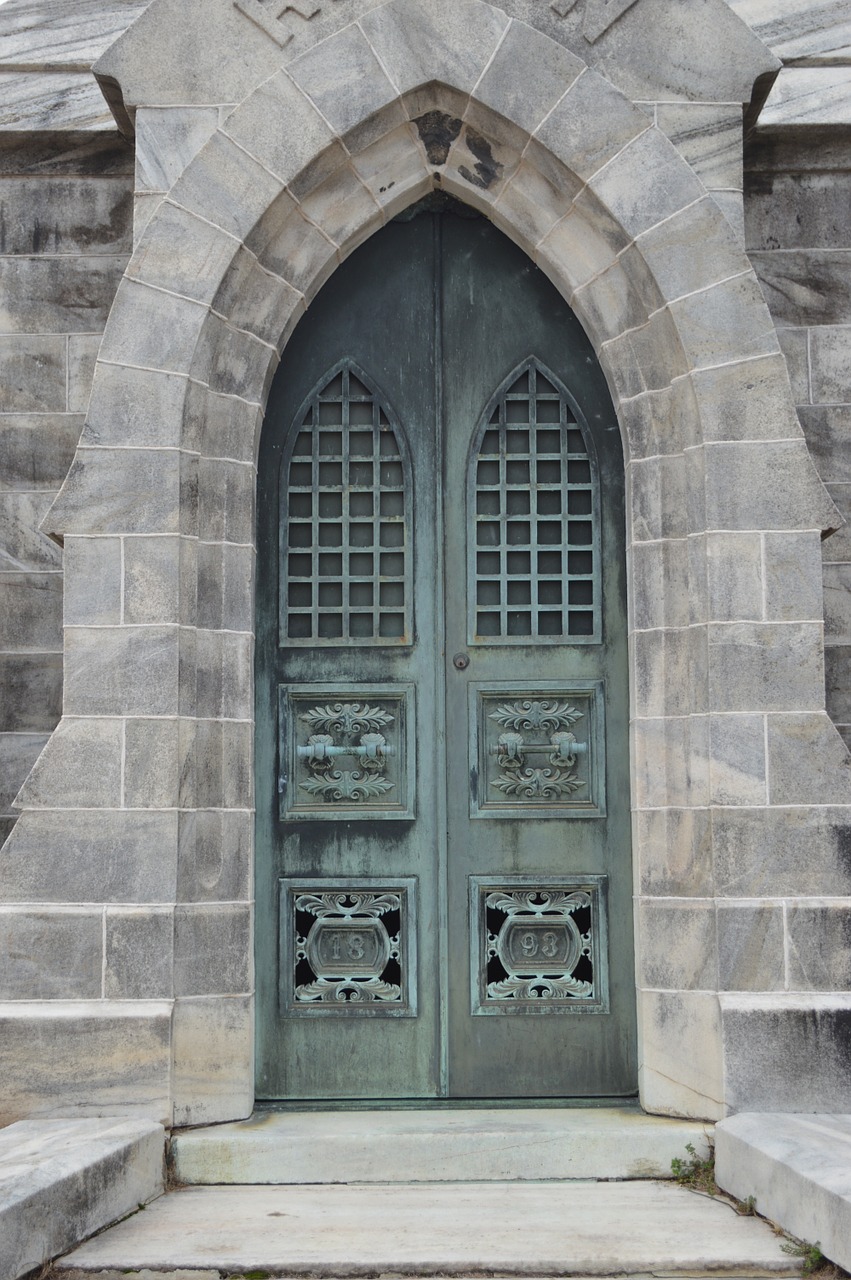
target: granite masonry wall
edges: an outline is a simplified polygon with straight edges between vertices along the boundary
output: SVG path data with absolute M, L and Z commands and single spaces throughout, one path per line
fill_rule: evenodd
M 483 210 L 547 272 L 585 323 L 610 382 L 628 457 L 634 839 L 642 1098 L 649 1110 L 706 1116 L 749 1107 L 847 1109 L 851 1028 L 851 785 L 847 753 L 825 712 L 819 534 L 837 526 L 847 491 L 847 276 L 820 189 L 843 189 L 847 164 L 803 159 L 814 144 L 751 147 L 743 219 L 741 119 L 754 82 L 779 64 L 719 0 L 690 10 L 691 31 L 673 23 L 669 0 L 551 6 L 516 0 L 494 9 L 478 0 L 339 0 L 308 23 L 295 8 L 280 23 L 261 0 L 156 0 L 95 67 L 136 152 L 102 129 L 83 139 L 8 130 L 3 155 L 2 355 L 10 406 L 1 423 L 11 472 L 1 494 L 8 562 L 0 587 L 25 603 L 2 615 L 5 820 L 22 815 L 0 855 L 0 942 L 12 960 L 0 973 L 0 1115 L 129 1112 L 183 1124 L 234 1118 L 251 1110 L 251 577 L 256 444 L 269 383 L 292 327 L 336 264 L 384 221 L 437 185 Z M 826 541 L 828 676 L 833 719 L 847 726 L 840 689 L 848 584 L 841 531 Z M 432 110 L 459 124 L 443 159 L 429 155 L 416 122 Z M 479 136 L 490 146 L 499 179 L 485 188 L 470 181 Z M 59 712 L 59 660 L 64 655 L 65 715 L 31 772 Z M 807 439 L 829 493 L 812 467 L 790 393 L 787 364 Z M 64 540 L 65 636 L 60 637 L 62 555 L 47 533 Z M 744 250 L 744 226 L 774 323 Z

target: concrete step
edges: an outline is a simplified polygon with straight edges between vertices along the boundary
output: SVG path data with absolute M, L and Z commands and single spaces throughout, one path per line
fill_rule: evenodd
M 822 1254 L 845 1269 L 851 1269 L 851 1114 L 742 1113 L 722 1121 L 717 1128 L 716 1175 L 719 1184 L 740 1199 L 753 1196 L 757 1210 L 803 1241 L 817 1242 Z
M 24 1275 L 106 1225 L 124 1216 L 163 1192 L 165 1133 L 161 1124 L 119 1117 L 80 1119 L 32 1119 L 14 1123 L 0 1130 L 0 1278 L 8 1280 Z
M 536 1109 L 378 1110 L 258 1113 L 249 1120 L 175 1134 L 171 1144 L 172 1167 L 177 1181 L 190 1184 L 330 1183 L 507 1181 L 610 1178 L 671 1178 L 671 1159 L 684 1156 L 687 1142 L 705 1156 L 712 1125 L 647 1116 L 636 1108 L 544 1108 Z
M 151 1280 L 163 1275 L 188 1280 L 204 1280 L 256 1271 L 272 1276 L 463 1275 L 544 1276 L 661 1275 L 768 1276 L 795 1274 L 796 1265 L 770 1227 L 758 1218 L 738 1216 L 731 1206 L 668 1182 L 549 1182 L 379 1185 L 195 1187 L 174 1191 L 75 1250 L 58 1264 L 62 1280 L 128 1280 L 134 1271 Z

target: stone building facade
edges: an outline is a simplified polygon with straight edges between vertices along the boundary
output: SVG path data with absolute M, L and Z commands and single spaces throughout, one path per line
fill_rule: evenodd
M 842 60 L 851 39 L 839 5 L 814 8 L 809 26 L 766 0 L 502 0 L 330 0 L 282 5 L 260 0 L 185 0 L 44 6 L 11 0 L 0 10 L 0 395 L 0 594 L 0 901 L 0 1116 L 137 1114 L 180 1125 L 246 1117 L 253 1107 L 253 579 L 257 448 L 270 386 L 300 318 L 342 261 L 394 217 L 438 188 L 485 215 L 544 272 L 580 320 L 604 372 L 621 429 L 626 464 L 631 786 L 640 1100 L 648 1111 L 713 1119 L 736 1109 L 851 1110 L 851 822 L 848 515 L 851 376 L 851 89 Z

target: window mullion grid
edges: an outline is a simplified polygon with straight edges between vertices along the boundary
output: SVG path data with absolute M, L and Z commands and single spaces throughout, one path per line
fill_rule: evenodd
M 382 579 L 381 568 L 380 522 L 381 518 L 381 442 L 380 413 L 378 401 L 374 398 L 372 404 L 372 487 L 373 499 L 372 522 L 373 589 L 372 606 L 372 630 L 373 638 L 377 639 L 381 636 L 380 623 L 381 608 L 380 603 L 381 583 Z
M 539 601 L 537 563 L 537 550 L 540 544 L 538 533 L 537 445 L 537 371 L 533 363 L 529 369 L 528 433 L 529 441 L 529 507 L 530 549 L 529 553 L 530 611 L 531 638 L 537 638 L 539 633 Z
M 311 574 L 312 578 L 311 589 L 311 633 L 314 638 L 318 638 L 320 634 L 319 625 L 319 557 L 320 553 L 319 538 L 319 497 L 320 493 L 319 472 L 320 444 L 320 420 L 319 397 L 315 396 L 311 405 Z
M 343 371 L 341 415 L 342 427 L 341 458 L 341 503 L 342 511 L 341 534 L 341 612 L 342 640 L 348 639 L 351 633 L 350 618 L 350 572 L 349 555 L 352 542 L 352 531 L 350 511 L 350 415 L 349 411 L 350 395 L 350 374 L 347 367 Z
M 503 396 L 499 409 L 499 457 L 500 545 L 499 549 L 500 563 L 500 635 L 508 635 L 508 573 L 507 558 L 509 542 L 509 494 L 507 480 L 507 399 Z

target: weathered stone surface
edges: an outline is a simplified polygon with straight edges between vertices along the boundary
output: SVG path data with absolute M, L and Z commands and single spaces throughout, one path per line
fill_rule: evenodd
M 776 621 L 819 620 L 823 614 L 823 603 L 819 567 L 821 544 L 817 531 L 798 533 L 767 533 L 762 536 L 765 553 L 765 618 Z
M 61 715 L 62 689 L 62 653 L 57 652 L 32 654 L 22 653 L 0 654 L 0 732 L 50 732 Z
M 161 204 L 128 268 L 128 275 L 150 285 L 154 285 L 206 303 L 211 301 L 227 268 L 238 249 L 238 242 L 232 235 L 167 200 Z
M 712 893 L 711 835 L 708 811 L 683 808 L 639 811 L 636 815 L 636 853 L 641 891 L 650 896 L 677 896 L 702 897 Z
M 278 363 L 278 354 L 274 347 L 235 327 L 212 313 L 206 319 L 200 331 L 189 372 L 190 376 L 207 383 L 213 392 L 229 395 L 239 395 L 248 388 L 263 401 Z M 209 465 L 205 459 L 200 465 Z
M 583 70 L 582 61 L 532 27 L 513 20 L 475 88 L 475 100 L 482 102 L 532 134 Z
M 0 909 L 0 938 L 4 959 L 0 980 L 0 1000 L 100 999 L 102 992 L 103 945 L 103 911 L 28 910 Z
M 784 172 L 780 161 L 781 168 L 753 169 L 747 175 L 747 196 L 745 204 L 748 249 L 765 250 L 815 248 L 851 248 L 851 223 L 847 215 L 851 198 L 851 174 L 834 168 L 824 173 Z
M 644 1107 L 659 1114 L 680 1114 L 716 1120 L 722 1113 L 724 1093 L 718 997 L 712 992 L 675 992 L 639 991 L 638 1003 L 643 1042 L 643 1061 L 639 1069 L 640 1086 Z
M 794 1111 L 804 1097 L 813 1111 L 851 1111 L 851 1085 L 847 1068 L 851 1030 L 851 995 L 788 994 L 778 993 L 765 995 L 721 994 L 720 999 L 727 1087 L 726 1102 L 731 1111 L 762 1110 Z
M 827 645 L 825 649 L 826 684 L 829 712 L 834 720 L 845 723 L 851 723 L 851 666 L 848 662 L 846 646 Z
M 685 208 L 660 226 L 651 227 L 637 238 L 636 245 L 653 271 L 659 288 L 667 299 L 673 299 L 710 286 L 739 273 L 748 265 L 733 233 L 711 199 L 704 198 Z
M 764 604 L 763 540 L 759 533 L 710 533 L 706 535 L 705 545 L 708 618 L 714 621 L 759 621 L 763 616 Z
M 640 951 L 638 985 L 659 990 L 712 990 L 716 987 L 717 973 L 714 905 L 711 901 L 691 898 L 683 901 L 667 900 L 663 902 L 639 901 L 638 930 L 646 942 Z
M 275 345 L 280 351 L 302 311 L 304 303 L 302 295 L 284 280 L 278 278 L 263 268 L 252 253 L 240 247 L 231 262 L 212 303 L 213 309 L 224 317 L 235 327 L 245 329 L 263 341 Z
M 195 776 L 195 803 L 199 808 L 250 809 L 252 802 L 252 732 L 250 723 L 206 720 L 198 722 L 195 728 L 194 756 Z
M 847 1114 L 761 1114 L 745 1113 L 722 1120 L 716 1131 L 716 1179 L 721 1187 L 738 1198 L 752 1197 L 758 1211 L 801 1240 L 816 1241 L 824 1256 L 846 1268 L 851 1262 L 851 1182 L 847 1155 L 851 1144 L 851 1117 Z
M 625 146 L 651 126 L 644 113 L 627 101 L 607 80 L 593 72 L 587 71 L 578 77 L 536 131 L 536 138 L 566 164 L 579 179 L 587 181 L 618 154 Z M 605 186 L 600 198 L 607 204 L 606 192 L 610 189 Z
M 200 543 L 198 547 L 198 625 L 212 629 L 223 628 L 231 630 L 245 631 L 250 629 L 254 564 L 254 552 L 250 546 L 241 546 L 225 543 Z
M 614 337 L 623 332 L 640 326 L 664 304 L 656 281 L 637 248 L 631 245 L 619 255 L 617 261 L 592 281 L 576 291 L 573 302 L 593 324 L 599 341 Z
M 64 412 L 66 408 L 66 339 L 61 336 L 43 336 L 35 334 L 0 335 L 0 408 L 4 412 Z
M 107 0 L 107 4 L 94 0 L 75 0 L 74 5 L 39 12 L 37 22 L 33 20 L 33 6 L 19 0 L 4 8 L 0 28 L 3 44 L 0 64 L 61 67 L 67 66 L 79 69 L 80 65 L 90 63 L 123 33 L 145 7 L 143 0 Z
M 689 676 L 690 672 L 690 636 L 687 628 L 641 630 L 633 636 L 633 694 L 636 714 L 641 717 L 654 717 L 689 714 L 693 706 Z
M 206 311 L 201 304 L 145 285 L 138 281 L 124 279 L 119 287 L 110 313 L 109 324 L 103 337 L 100 354 L 103 360 L 118 364 L 127 364 L 162 370 L 186 372 Z
M 40 133 L 53 130 L 84 131 L 113 131 L 114 123 L 99 87 L 88 71 L 55 71 L 41 72 L 37 69 L 4 71 L 2 103 L 0 107 L 0 127 L 8 131 Z
M 286 73 L 282 72 L 268 79 L 229 115 L 223 126 L 225 134 L 242 147 L 299 198 L 341 163 L 345 154 L 320 113 L 303 92 Z M 279 126 L 282 119 L 287 119 L 286 131 Z
M 167 715 L 177 713 L 178 636 L 175 627 L 150 627 L 68 628 L 65 634 L 65 712 L 70 715 Z
M 352 171 L 338 167 L 323 181 L 317 184 L 301 201 L 301 209 L 305 217 L 321 228 L 323 233 L 339 247 L 344 255 L 352 251 L 382 225 L 382 212 L 369 190 Z M 309 300 L 313 298 L 324 280 L 324 274 L 306 282 L 304 293 Z
M 705 193 L 699 180 L 660 131 L 648 128 L 622 150 L 605 168 L 590 179 L 591 188 L 627 231 L 636 236 L 698 199 Z
M 88 407 L 94 370 L 101 339 L 101 333 L 95 334 L 71 334 L 68 340 L 68 410 L 74 413 L 85 413 Z
M 709 527 L 724 529 L 756 529 L 769 530 L 836 527 L 839 518 L 808 455 L 804 440 L 777 440 L 768 450 L 755 443 L 726 442 L 706 445 L 706 514 Z
M 121 804 L 123 726 L 120 720 L 67 717 L 60 721 L 39 760 L 26 780 L 18 799 L 19 807 L 34 809 L 118 808 Z
M 252 1111 L 254 1099 L 253 1056 L 253 1002 L 249 996 L 177 999 L 174 1007 L 172 1089 L 175 1124 L 213 1123 L 226 1119 L 247 1117 Z
M 834 405 L 830 406 L 802 406 L 798 411 L 809 449 L 821 478 L 824 482 L 851 483 L 851 405 Z
M 185 752 L 181 750 L 182 721 L 172 718 L 154 718 L 134 717 L 124 721 L 124 802 L 129 808 L 148 809 L 172 808 L 180 804 L 180 790 L 185 768 Z
M 185 378 L 158 371 L 123 367 L 119 365 L 100 365 L 93 387 L 82 442 L 89 445 L 127 445 L 139 447 L 176 446 L 180 444 L 181 406 L 188 391 Z
M 848 403 L 851 399 L 851 325 L 816 326 L 810 330 L 811 399 L 813 403 Z
M 75 1117 L 131 1116 L 169 1122 L 170 1003 L 163 1002 L 88 1002 L 56 1001 L 35 1004 L 8 1002 L 0 1003 L 0 1065 L 4 1086 L 1 1118 L 6 1124 L 23 1117 L 45 1117 L 71 1111 Z
M 216 132 L 171 190 L 172 201 L 204 217 L 240 239 L 246 236 L 258 219 L 280 193 L 282 183 L 222 132 Z
M 470 93 L 490 60 L 508 23 L 508 16 L 489 6 L 472 3 L 468 0 L 437 0 L 427 6 L 410 7 L 397 0 L 364 16 L 360 25 L 396 87 L 403 94 L 433 79 L 456 88 L 463 93 Z
M 656 108 L 656 124 L 665 133 L 708 188 L 741 189 L 743 180 L 742 167 L 742 116 L 738 105 L 694 102 L 676 103 L 659 101 Z
M 790 903 L 787 907 L 789 985 L 793 991 L 851 991 L 851 910 L 847 904 L 824 901 L 819 903 Z
M 125 540 L 123 546 L 123 621 L 128 624 L 148 624 L 177 622 L 179 618 L 179 540 L 175 537 L 132 537 Z
M 7 134 L 0 152 L 0 172 L 5 178 L 31 175 L 41 177 L 126 176 L 132 179 L 134 166 L 132 146 L 116 131 L 48 130 L 44 132 Z
M 67 255 L 46 258 L 21 256 L 0 258 L 0 329 L 4 334 L 84 332 L 102 331 L 127 259 L 122 255 Z
M 778 326 L 778 340 L 785 359 L 794 402 L 799 405 L 810 403 L 810 374 L 808 344 L 808 330 L 801 328 Z
M 694 368 L 707 367 L 728 361 L 770 355 L 778 350 L 776 334 L 770 315 L 762 300 L 758 283 L 750 271 L 673 302 L 670 307 L 683 346 Z
M 758 805 L 766 803 L 767 791 L 764 717 L 752 715 L 712 715 L 710 719 L 710 798 L 713 803 L 723 805 Z
M 246 900 L 250 892 L 253 822 L 252 813 L 245 811 L 228 812 L 219 810 L 185 812 L 180 815 L 178 858 L 178 901 L 193 902 Z
M 135 118 L 136 186 L 137 191 L 167 192 L 218 127 L 219 111 L 217 107 L 166 107 L 146 106 L 137 110 Z
M 41 1267 L 43 1263 L 158 1196 L 163 1190 L 164 1131 L 160 1125 L 142 1121 L 122 1121 L 110 1118 L 85 1120 L 22 1120 L 6 1128 L 0 1138 L 0 1269 L 10 1280 Z
M 54 650 L 62 648 L 62 575 L 54 572 L 0 573 L 0 591 L 4 604 L 0 617 L 0 648 L 8 650 Z
M 191 381 L 187 386 L 183 415 L 184 436 L 186 447 L 199 449 L 209 457 L 226 458 L 244 462 L 254 462 L 256 450 L 256 439 L 263 416 L 261 407 L 258 403 L 216 393 Z
M 0 569 L 12 572 L 41 572 L 61 570 L 62 560 L 61 549 L 43 534 L 39 532 L 39 524 L 51 505 L 52 494 L 45 492 L 26 492 L 14 491 L 0 492 Z
M 251 915 L 249 906 L 227 905 L 179 906 L 175 909 L 174 932 L 174 982 L 176 996 L 236 995 L 247 991 L 250 985 L 251 955 L 250 931 Z
M 773 804 L 803 804 L 814 802 L 830 804 L 851 804 L 851 755 L 826 714 L 799 714 L 766 717 L 766 738 L 768 761 L 769 801 Z
M 294 81 L 315 104 L 335 133 L 343 139 L 350 150 L 373 140 L 363 122 L 398 99 L 397 89 L 391 82 L 360 28 L 353 24 L 289 63 L 288 70 Z M 395 123 L 402 123 L 405 117 L 400 103 L 396 105 Z
M 784 925 L 782 906 L 732 902 L 718 905 L 716 909 L 716 922 L 718 946 L 719 989 L 723 991 L 782 991 L 785 983 Z
M 823 568 L 825 637 L 831 643 L 848 645 L 851 641 L 851 565 L 842 563 L 826 563 Z
M 82 416 L 58 414 L 3 414 L 0 418 L 0 454 L 3 458 L 3 470 L 0 479 L 0 490 L 55 490 L 59 488 L 70 466 L 83 423 Z
M 720 897 L 740 898 L 816 896 L 845 896 L 848 891 L 849 863 L 851 859 L 851 823 L 847 806 L 790 806 L 782 808 L 718 808 L 713 815 L 714 863 L 715 889 Z M 806 850 L 806 859 L 801 856 L 802 848 Z
M 708 725 L 706 716 L 681 717 L 637 720 L 633 727 L 633 785 L 637 806 L 653 808 L 669 805 L 679 807 L 708 804 Z
M 661 627 L 675 627 L 687 625 L 689 620 L 688 605 L 688 544 L 685 538 L 635 544 L 632 551 L 632 569 L 634 586 L 633 601 L 633 624 L 639 630 Z
M 44 522 L 45 531 L 53 532 L 92 534 L 164 532 L 177 532 L 181 514 L 181 456 L 175 449 L 79 448 L 62 489 Z
M 326 234 L 303 217 L 299 207 L 286 192 L 271 203 L 246 239 L 245 246 L 257 256 L 262 266 L 284 279 L 299 293 L 315 288 L 329 276 L 337 261 L 335 245 Z
M 769 252 L 753 251 L 750 256 L 772 313 L 778 323 L 819 326 L 850 323 L 851 316 L 851 251 L 844 249 L 808 249 Z
M 47 742 L 47 734 L 0 732 L 0 813 L 8 813 L 21 786 Z
M 173 908 L 147 906 L 143 908 L 115 907 L 107 909 L 105 920 L 104 994 L 109 999 L 127 999 L 146 1000 L 171 998 L 173 994 Z
M 47 181 L 43 178 L 22 177 L 4 179 L 0 193 L 0 254 L 42 254 L 130 253 L 131 248 L 132 188 L 127 178 L 58 178 Z
M 742 622 L 711 625 L 709 634 L 710 694 L 713 708 L 720 711 L 774 711 L 819 710 L 823 701 L 823 664 L 820 628 L 817 623 L 764 624 Z
M 65 541 L 63 555 L 64 577 L 64 621 L 66 626 L 108 625 L 121 623 L 121 540 L 116 537 L 81 537 L 69 536 Z
M 851 72 L 846 65 L 833 66 L 784 67 L 774 84 L 760 117 L 760 123 L 767 126 L 812 125 L 847 125 L 851 116 Z

